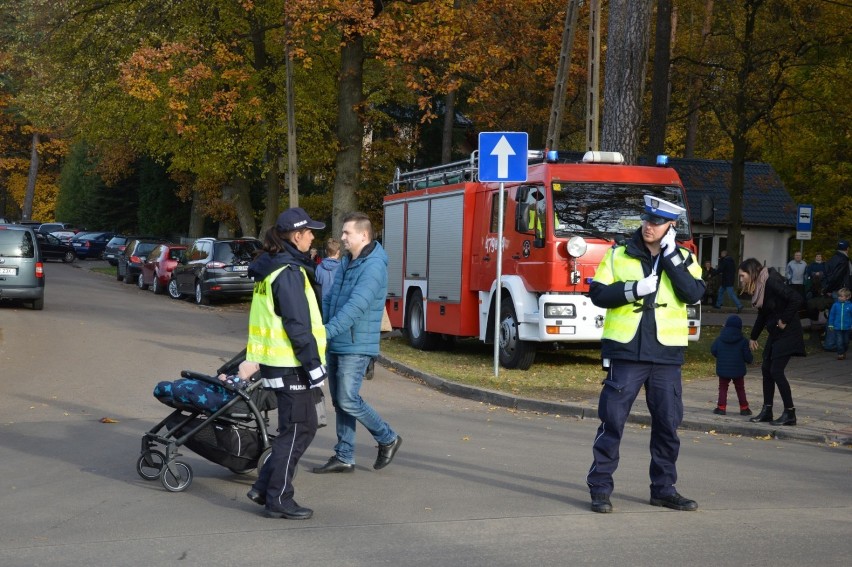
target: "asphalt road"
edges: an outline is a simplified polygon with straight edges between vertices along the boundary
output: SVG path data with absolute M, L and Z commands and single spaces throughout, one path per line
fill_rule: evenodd
M 648 430 L 637 426 L 626 430 L 612 515 L 590 513 L 584 477 L 589 464 L 595 421 L 511 411 L 450 397 L 380 368 L 363 393 L 405 439 L 393 465 L 373 472 L 374 442 L 359 429 L 355 474 L 318 476 L 305 469 L 322 463 L 332 454 L 333 428 L 323 428 L 302 461 L 296 484 L 298 502 L 316 510 L 312 521 L 269 520 L 244 496 L 255 475 L 240 476 L 191 454 L 186 456 L 196 475 L 187 492 L 169 493 L 157 482 L 145 482 L 134 472 L 142 433 L 170 412 L 150 395 L 157 381 L 177 378 L 181 368 L 209 372 L 244 346 L 246 309 L 229 306 L 200 307 L 153 294 L 77 267 L 52 262 L 47 267 L 48 286 L 44 312 L 0 302 L 0 565 L 215 565 L 372 566 L 376 565 L 485 566 L 516 565 L 847 565 L 852 546 L 852 451 L 794 442 L 682 432 L 679 491 L 699 502 L 699 512 L 676 512 L 648 505 Z M 100 423 L 107 416 L 118 423 Z

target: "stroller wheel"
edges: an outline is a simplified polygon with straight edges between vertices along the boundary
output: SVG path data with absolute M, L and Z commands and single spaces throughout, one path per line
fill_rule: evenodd
M 191 484 L 193 475 L 191 467 L 186 463 L 179 461 L 174 461 L 162 469 L 160 479 L 163 487 L 172 492 L 179 492 L 185 490 Z
M 165 456 L 160 451 L 154 450 L 149 450 L 141 454 L 136 464 L 137 473 L 144 479 L 150 481 L 158 480 L 165 461 Z
M 229 469 L 232 473 L 240 475 L 244 475 L 249 473 L 256 469 L 253 468 L 241 469 L 229 468 Z

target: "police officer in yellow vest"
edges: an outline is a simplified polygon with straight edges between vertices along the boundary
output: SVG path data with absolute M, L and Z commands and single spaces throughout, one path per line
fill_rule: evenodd
M 639 392 L 643 387 L 652 420 L 650 447 L 650 504 L 685 511 L 697 510 L 697 503 L 680 495 L 675 488 L 677 478 L 676 465 L 679 449 L 677 430 L 683 416 L 681 372 L 688 335 L 686 306 L 701 300 L 705 290 L 701 269 L 694 255 L 675 243 L 677 218 L 686 212 L 683 207 L 646 194 L 642 224 L 625 245 L 612 247 L 605 255 L 590 286 L 590 296 L 595 305 L 607 309 L 601 346 L 604 367 L 607 372 L 599 400 L 598 414 L 601 421 L 593 445 L 593 463 L 587 476 L 594 512 L 612 512 L 610 497 L 614 487 L 613 474 L 619 463 L 619 447 L 626 419 Z
M 259 363 L 264 387 L 275 390 L 278 403 L 278 434 L 272 443 L 271 455 L 261 469 L 257 480 L 246 496 L 264 507 L 269 517 L 293 519 L 309 519 L 314 512 L 295 503 L 292 481 L 298 461 L 313 440 L 318 426 L 313 388 L 320 387 L 326 378 L 325 359 L 326 335 L 321 316 L 321 289 L 315 280 L 315 265 L 308 254 L 314 239 L 313 230 L 325 228 L 325 224 L 311 219 L 302 208 L 290 208 L 281 213 L 275 226 L 266 231 L 263 248 L 264 252 L 248 268 L 255 282 L 250 313 L 246 360 Z

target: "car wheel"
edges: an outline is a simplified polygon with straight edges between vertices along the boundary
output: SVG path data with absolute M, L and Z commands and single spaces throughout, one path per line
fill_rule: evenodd
M 65 263 L 69 263 L 73 262 L 76 258 L 76 254 L 72 251 L 67 251 L 63 256 L 62 261 Z
M 201 282 L 197 281 L 195 285 L 195 300 L 196 304 L 201 305 L 209 305 L 210 301 L 206 294 L 205 295 L 203 291 Z
M 427 351 L 434 350 L 438 345 L 440 336 L 425 330 L 425 313 L 421 290 L 414 290 L 408 303 L 404 332 L 410 345 L 415 349 Z
M 163 293 L 162 285 L 160 282 L 159 274 L 155 273 L 151 286 L 151 290 L 154 294 L 158 295 Z
M 116 279 L 117 281 L 121 281 L 124 279 L 117 264 L 116 265 Z
M 133 284 L 137 283 L 137 278 L 133 277 L 133 275 L 128 270 L 126 274 L 125 273 L 124 282 L 127 284 Z
M 146 290 L 148 289 L 148 285 L 144 283 L 144 278 L 142 273 L 140 273 L 137 278 L 137 287 L 142 290 Z
M 178 289 L 177 281 L 172 277 L 169 282 L 168 287 L 168 293 L 171 298 L 176 299 L 182 299 L 183 295 Z
M 31 304 L 33 310 L 43 310 L 44 306 L 44 301 L 43 297 L 38 299 L 34 299 Z

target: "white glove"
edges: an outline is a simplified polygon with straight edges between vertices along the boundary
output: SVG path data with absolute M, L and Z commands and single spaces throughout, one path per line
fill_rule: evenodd
M 676 239 L 675 241 L 676 232 L 674 228 L 670 227 L 661 241 L 661 245 L 664 256 L 668 256 L 675 252 L 677 248 Z
M 643 297 L 656 291 L 658 283 L 658 276 L 653 272 L 652 274 L 641 280 L 636 283 L 635 294 L 638 297 Z

